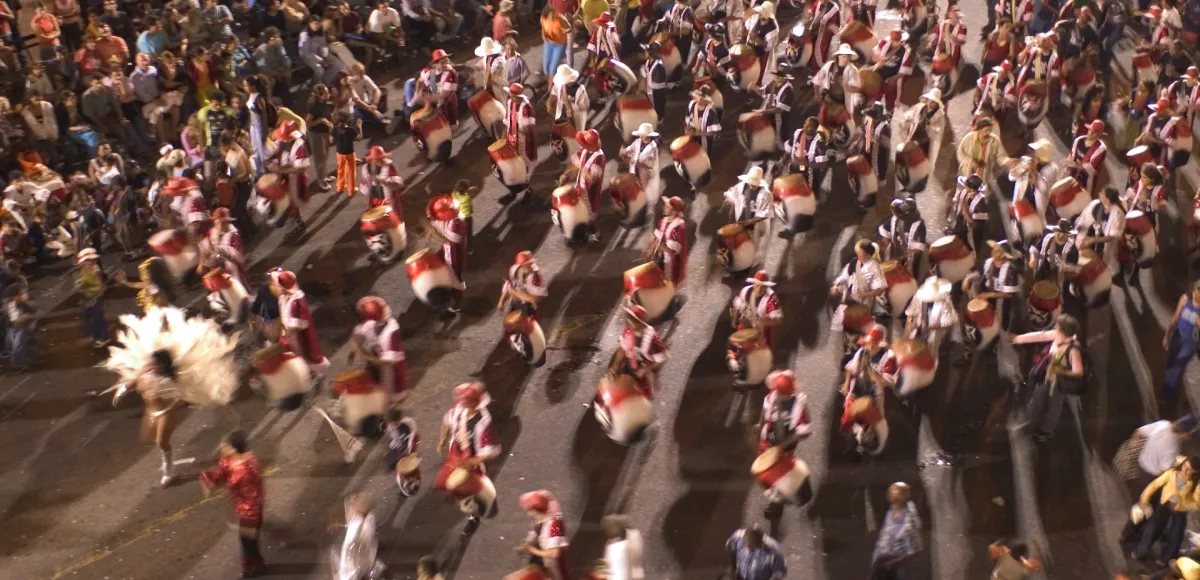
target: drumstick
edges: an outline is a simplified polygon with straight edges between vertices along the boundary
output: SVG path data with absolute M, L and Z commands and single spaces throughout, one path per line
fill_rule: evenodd
M 330 417 L 325 410 L 318 407 L 314 407 L 315 411 L 323 417 L 334 431 L 335 437 L 344 454 L 344 460 L 347 464 L 352 463 L 357 455 L 363 449 L 363 444 L 361 440 L 350 433 Z

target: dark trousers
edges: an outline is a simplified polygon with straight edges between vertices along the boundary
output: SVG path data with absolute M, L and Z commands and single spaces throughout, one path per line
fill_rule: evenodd
M 1189 340 L 1182 340 L 1176 332 L 1168 349 L 1162 394 L 1164 399 L 1171 402 L 1175 401 L 1188 364 L 1197 353 L 1197 344 Z M 1171 332 L 1175 332 L 1172 328 Z
M 1177 512 L 1169 508 L 1159 506 L 1152 514 L 1143 527 L 1141 538 L 1136 548 L 1135 555 L 1138 560 L 1145 560 L 1149 555 L 1150 550 L 1155 542 L 1165 534 L 1166 545 L 1159 559 L 1164 562 L 1174 558 L 1178 553 L 1184 539 L 1187 523 L 1187 512 Z
M 248 528 L 243 526 L 239 530 L 239 537 L 241 549 L 243 575 L 249 575 L 258 572 L 265 564 L 259 548 L 259 528 Z
M 660 123 L 664 122 L 665 116 L 665 110 L 667 102 L 666 88 L 661 90 L 655 90 L 652 95 L 652 102 Z M 627 128 L 628 131 L 636 130 L 638 128 Z
M 1051 389 L 1049 383 L 1042 381 L 1036 387 L 1027 409 L 1027 417 L 1029 428 L 1039 434 L 1050 435 L 1054 433 L 1061 415 L 1067 397 L 1060 388 Z
M 36 343 L 36 334 L 33 327 L 13 326 L 8 327 L 8 342 L 10 357 L 11 368 L 20 369 L 30 365 L 36 357 L 37 352 Z
M 257 232 L 257 228 L 250 214 L 247 206 L 251 197 L 253 186 L 250 181 L 240 181 L 235 183 L 234 190 L 234 197 L 233 206 L 230 208 L 232 216 L 236 221 L 236 225 L 240 234 L 248 240 L 254 237 Z
M 910 559 L 890 568 L 886 567 L 882 561 L 877 561 L 872 564 L 871 580 L 910 580 L 913 576 L 913 560 Z
M 109 333 L 104 309 L 102 300 L 98 299 L 92 304 L 83 306 L 81 310 L 81 318 L 84 328 L 85 333 L 95 341 L 105 341 L 109 340 Z

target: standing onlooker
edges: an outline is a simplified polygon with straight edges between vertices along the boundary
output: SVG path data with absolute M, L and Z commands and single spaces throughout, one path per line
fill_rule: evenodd
M 922 551 L 921 520 L 916 508 L 911 499 L 911 489 L 905 482 L 895 482 L 888 488 L 888 499 L 890 506 L 884 517 L 872 556 L 872 580 L 907 580 L 912 577 L 913 558 Z
M 235 510 L 242 555 L 242 578 L 259 576 L 267 570 L 259 548 L 259 534 L 263 521 L 264 489 L 260 464 L 256 456 L 248 447 L 247 435 L 242 430 L 235 430 L 226 436 L 220 446 L 221 458 L 215 466 L 202 473 L 201 479 L 205 495 L 209 495 L 214 487 L 222 486 L 227 489 Z
M 330 188 L 327 182 L 328 170 L 328 153 L 331 140 L 332 120 L 332 98 L 328 86 L 319 83 L 313 87 L 306 115 L 306 122 L 308 130 L 308 139 L 307 143 L 310 149 L 313 170 L 318 189 L 323 192 L 327 192 Z
M 8 325 L 7 343 L 10 356 L 10 366 L 15 374 L 24 372 L 37 356 L 36 331 L 37 310 L 29 301 L 27 284 L 14 284 L 7 289 L 10 293 L 6 306 Z
M 548 3 L 543 9 L 540 22 L 543 41 L 543 53 L 542 72 L 546 79 L 552 78 L 558 67 L 563 61 L 568 49 L 569 33 L 571 29 L 570 21 L 561 14 L 556 11 L 552 3 Z
M 35 6 L 33 15 L 30 24 L 34 31 L 39 45 L 40 59 L 45 60 L 54 58 L 55 50 L 60 44 L 61 31 L 59 21 L 48 9 L 51 4 L 47 2 L 46 4 L 39 4 Z
M 335 146 L 337 161 L 337 173 L 336 186 L 337 192 L 352 196 L 356 193 L 356 182 L 357 161 L 355 155 L 355 143 L 361 136 L 361 121 L 353 120 L 351 116 L 340 110 L 333 118 L 333 128 L 332 135 Z
M 776 540 L 765 536 L 761 528 L 756 525 L 748 529 L 740 529 L 734 532 L 727 541 L 726 548 L 730 558 L 729 575 L 739 580 L 782 580 L 788 576 L 785 558 Z
M 75 283 L 76 290 L 82 294 L 81 317 L 85 332 L 92 340 L 93 347 L 100 348 L 107 346 L 110 338 L 103 303 L 103 295 L 106 289 L 106 282 L 98 261 L 100 255 L 92 248 L 83 248 L 78 251 L 76 259 L 79 266 L 79 274 Z
M 1081 346 L 1078 339 L 1079 323 L 1073 316 L 1060 314 L 1052 330 L 1012 336 L 1011 343 L 1016 344 L 1051 342 L 1043 358 L 1045 362 L 1031 373 L 1031 378 L 1036 384 L 1027 412 L 1027 426 L 1035 431 L 1034 439 L 1040 442 L 1049 439 L 1054 433 L 1067 395 L 1076 397 L 1083 393 L 1085 370 Z
M 77 0 L 54 0 L 53 14 L 59 19 L 61 38 L 68 50 L 73 52 L 82 46 L 81 10 Z
M 604 559 L 605 567 L 598 580 L 643 580 L 645 576 L 643 561 L 643 541 L 640 532 L 629 527 L 624 518 L 616 515 L 604 516 L 601 523 L 607 540 Z
M 1172 321 L 1163 339 L 1163 345 L 1167 352 L 1162 395 L 1163 400 L 1168 404 L 1173 404 L 1177 401 L 1179 388 L 1188 364 L 1200 351 L 1200 281 L 1193 285 L 1191 293 L 1180 296 Z
M 495 66 L 499 66 L 505 88 L 514 84 L 523 84 L 529 75 L 529 71 L 525 61 L 519 52 L 515 38 L 508 38 L 503 43 L 503 53 L 497 60 Z

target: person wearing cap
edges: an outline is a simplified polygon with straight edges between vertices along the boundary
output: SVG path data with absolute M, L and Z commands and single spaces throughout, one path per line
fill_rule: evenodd
M 248 282 L 243 241 L 240 233 L 234 225 L 234 221 L 228 209 L 219 207 L 213 211 L 210 220 L 212 224 L 208 231 L 199 243 L 200 257 L 197 273 L 202 274 L 214 267 L 222 267 L 248 288 Z
M 1096 176 L 1103 168 L 1107 152 L 1107 147 L 1101 137 L 1106 136 L 1104 121 L 1096 120 L 1089 125 L 1087 134 L 1074 140 L 1066 162 L 1066 170 L 1069 175 L 1075 178 L 1084 189 L 1094 194 L 1097 181 Z
M 686 280 L 686 267 L 689 245 L 686 220 L 684 216 L 685 204 L 682 198 L 671 196 L 663 198 L 663 216 L 659 221 L 652 239 L 648 244 L 645 251 L 646 260 L 658 263 L 662 268 L 667 279 L 671 280 L 678 290 Z
M 947 280 L 931 275 L 920 286 L 905 311 L 905 331 L 908 338 L 924 340 L 929 346 L 931 351 L 937 356 L 941 342 L 960 321 L 951 296 L 952 284 Z
M 307 232 L 305 223 L 300 215 L 299 208 L 309 200 L 308 178 L 307 173 L 310 163 L 310 156 L 306 139 L 295 121 L 282 121 L 273 134 L 276 145 L 276 151 L 267 161 L 267 170 L 282 177 L 291 199 L 292 216 L 296 222 L 296 231 L 302 235 Z
M 894 387 L 899 366 L 895 355 L 886 343 L 886 330 L 883 325 L 875 323 L 858 340 L 859 346 L 844 367 L 844 371 L 840 392 L 847 399 L 840 422 L 841 431 L 853 433 L 859 453 L 881 454 L 887 439 L 886 419 L 873 426 L 864 426 L 851 409 L 853 400 L 860 398 L 871 398 L 881 414 L 885 411 L 885 390 Z
M 757 88 L 757 92 L 763 97 L 759 110 L 771 115 L 775 126 L 778 146 L 782 150 L 788 135 L 792 135 L 790 119 L 792 108 L 795 102 L 791 64 L 779 63 L 771 79 Z
M 1173 117 L 1173 112 L 1168 99 L 1160 96 L 1156 101 L 1148 105 L 1150 113 L 1143 122 L 1142 131 L 1136 139 L 1134 144 L 1147 146 L 1157 159 L 1162 159 L 1168 144 L 1164 136 L 1164 130 Z
M 611 14 L 606 11 L 591 20 L 592 26 L 588 43 L 586 48 L 589 54 L 588 63 L 584 73 L 595 71 L 597 84 L 603 91 L 607 86 L 606 81 L 607 75 L 606 68 L 603 63 L 619 57 L 623 46 Z
M 806 177 L 810 187 L 814 193 L 820 193 L 830 161 L 828 152 L 829 130 L 824 126 L 820 124 L 817 117 L 808 117 L 801 128 L 795 131 L 790 141 L 785 147 L 784 151 L 787 156 L 787 165 L 790 171 L 803 173 Z
M 637 175 L 650 199 L 659 198 L 659 154 L 658 141 L 659 135 L 650 123 L 642 123 L 636 130 L 631 133 L 631 140 L 620 152 L 620 156 L 628 165 L 628 172 Z
M 208 291 L 207 302 L 215 320 L 219 323 L 222 331 L 231 334 L 248 322 L 251 309 L 251 297 L 243 283 L 232 276 L 224 269 L 218 266 L 207 271 L 203 276 L 202 280 L 204 288 Z
M 690 57 L 695 19 L 688 0 L 675 0 L 666 10 L 654 26 L 656 32 L 666 33 L 673 41 L 682 58 L 686 61 Z
M 834 37 L 840 31 L 842 18 L 840 3 L 835 0 L 819 0 L 813 15 L 811 28 L 815 33 L 815 40 L 813 44 L 813 63 L 824 64 L 836 59 L 832 58 L 833 46 L 832 42 Z
M 990 72 L 980 77 L 976 86 L 974 115 L 978 116 L 984 113 L 985 106 L 997 115 L 1002 115 L 1016 100 L 1015 85 L 1015 78 L 1012 72 L 1012 66 L 1010 60 L 1005 60 L 993 67 Z
M 888 35 L 879 41 L 872 52 L 872 69 L 876 71 L 884 82 L 884 102 L 889 111 L 893 109 L 900 92 L 904 80 L 912 74 L 915 64 L 915 51 L 911 45 L 908 35 L 899 28 L 891 30 Z
M 842 43 L 834 54 L 835 58 L 824 64 L 811 80 L 811 85 L 817 89 L 821 97 L 823 119 L 828 105 L 844 105 L 846 115 L 853 118 L 861 98 L 861 83 L 857 68 L 853 63 L 859 56 L 847 43 Z
M 487 407 L 491 400 L 482 382 L 460 384 L 454 390 L 454 404 L 443 417 L 436 447 L 439 453 L 445 455 L 446 459 L 435 480 L 435 489 L 443 493 L 450 493 L 445 481 L 454 469 L 461 467 L 481 476 L 487 476 L 486 462 L 499 457 L 501 453 L 501 446 L 492 429 L 492 417 Z M 482 516 L 492 517 L 495 513 L 485 513 L 485 506 L 475 502 L 463 533 L 468 534 L 476 530 Z
M 652 101 L 658 119 L 665 119 L 665 113 L 667 100 L 668 80 L 668 75 L 666 67 L 661 57 L 661 46 L 656 42 L 652 41 L 645 49 L 645 61 L 640 69 L 641 77 L 640 81 L 648 98 Z
M 1060 219 L 1056 225 L 1049 226 L 1039 245 L 1031 245 L 1029 249 L 1030 256 L 1028 266 L 1035 280 L 1055 280 L 1063 291 L 1067 290 L 1068 280 L 1073 279 L 1079 270 L 1079 249 L 1076 242 L 1077 233 L 1071 220 Z
M 103 348 L 109 343 L 110 337 L 104 307 L 103 296 L 108 286 L 99 263 L 99 254 L 93 248 L 83 248 L 77 253 L 76 260 L 79 271 L 75 283 L 75 289 L 81 296 L 81 319 L 85 333 L 92 339 L 93 348 Z
M 1163 345 L 1167 352 L 1166 363 L 1162 391 L 1162 398 L 1172 403 L 1177 400 L 1180 386 L 1183 382 L 1184 374 L 1193 357 L 1200 353 L 1200 282 L 1196 282 L 1188 294 L 1180 296 L 1171 323 L 1168 327 L 1163 339 Z
M 586 131 L 580 131 L 576 133 L 576 140 L 582 146 L 573 159 L 572 165 L 579 168 L 576 177 L 575 186 L 587 194 L 590 203 L 589 208 L 594 216 L 598 213 L 602 196 L 604 174 L 607 161 L 607 157 L 602 148 L 598 130 L 591 129 Z M 598 240 L 594 232 L 590 236 L 594 242 Z
M 392 403 L 396 404 L 406 399 L 411 391 L 407 379 L 407 365 L 403 341 L 403 334 L 387 303 L 382 298 L 375 296 L 365 296 L 356 303 L 356 311 L 362 321 L 353 328 L 349 361 L 361 360 L 366 364 L 366 369 L 386 390 Z
M 528 315 L 536 318 L 538 310 L 537 305 L 547 294 L 547 289 L 544 278 L 532 252 L 526 250 L 518 253 L 513 264 L 509 267 L 500 298 L 497 304 L 497 310 L 503 310 L 507 305 L 507 311 L 518 310 Z
M 1125 227 L 1125 217 L 1128 209 L 1118 189 L 1112 185 L 1108 185 L 1097 198 L 1090 203 L 1076 220 L 1078 235 L 1077 244 L 1081 250 L 1091 250 L 1100 255 L 1114 276 L 1121 271 L 1118 255 L 1119 243 L 1123 239 Z
M 469 248 L 468 244 L 470 233 L 467 227 L 467 222 L 462 218 L 458 207 L 450 195 L 440 195 L 430 200 L 426 207 L 426 218 L 430 226 L 429 231 L 435 241 L 440 242 L 442 258 L 455 276 L 454 306 L 447 310 L 447 314 L 452 315 L 457 313 L 465 290 L 465 264 Z
M 540 568 L 547 573 L 552 580 L 570 580 L 567 555 L 569 543 L 567 531 L 559 504 L 552 494 L 545 489 L 523 493 L 519 498 L 519 505 L 532 519 L 532 527 L 517 550 L 529 555 L 529 564 Z
M 730 302 L 730 319 L 735 331 L 752 328 L 761 331 L 769 346 L 774 344 L 775 328 L 782 323 L 783 313 L 781 303 L 774 289 L 775 283 L 771 281 L 770 276 L 765 270 L 758 270 L 751 278 L 746 279 L 746 284 Z
M 1020 264 L 1017 260 L 1019 255 L 1009 242 L 1005 240 L 996 241 L 988 240 L 988 245 L 991 249 L 991 256 L 983 262 L 981 268 L 964 279 L 962 285 L 963 291 L 970 293 L 971 297 L 988 300 L 1000 316 L 1000 328 L 1007 332 L 1011 325 L 1013 311 L 1015 307 L 1013 298 L 1020 294 L 1023 287 Z
M 907 267 L 914 277 L 919 277 L 923 271 L 923 259 L 928 247 L 926 239 L 927 234 L 926 225 L 919 212 L 915 200 L 908 198 L 894 199 L 890 205 L 892 216 L 878 227 L 882 257 L 883 261 L 894 260 Z
M 329 362 L 323 353 L 309 303 L 305 294 L 299 287 L 294 273 L 277 268 L 269 273 L 269 289 L 272 295 L 277 296 L 281 321 L 283 330 L 279 342 L 288 346 L 308 363 L 311 370 L 318 374 L 329 367 Z
M 984 178 L 989 179 L 994 178 L 997 166 L 1012 167 L 1015 162 L 1009 157 L 1000 140 L 993 129 L 994 120 L 984 117 L 975 120 L 972 126 L 972 130 L 961 140 L 957 148 L 957 154 L 959 166 L 958 176 L 968 176 L 977 174 Z
M 535 165 L 537 161 L 537 146 L 535 134 L 536 121 L 534 108 L 528 96 L 524 86 L 518 83 L 514 83 L 505 88 L 508 95 L 506 110 L 505 121 L 508 142 L 528 164 Z
M 1171 104 L 1173 109 L 1182 113 L 1186 117 L 1188 127 L 1193 126 L 1197 111 L 1200 107 L 1200 68 L 1190 65 L 1181 77 L 1170 84 L 1167 91 L 1167 97 Z
M 358 185 L 359 191 L 367 201 L 369 207 L 375 207 L 383 205 L 390 207 L 399 220 L 403 223 L 403 210 L 402 197 L 405 185 L 403 178 L 387 153 L 381 146 L 372 146 L 358 169 L 359 173 Z
M 201 191 L 200 185 L 195 180 L 188 177 L 171 178 L 162 194 L 172 197 L 171 208 L 175 211 L 179 221 L 188 232 L 192 240 L 199 238 L 202 230 L 208 219 L 207 202 Z M 8 200 L 5 201 L 6 208 Z
M 586 129 L 591 105 L 587 89 L 579 81 L 580 73 L 566 64 L 561 64 L 553 74 L 546 104 L 546 109 L 551 115 L 552 127 L 564 126 Z M 567 137 L 552 130 L 551 144 L 552 148 L 561 147 L 561 152 L 555 149 L 560 161 L 566 159 L 568 152 Z
M 477 63 L 478 67 L 478 80 L 474 84 L 491 92 L 498 97 L 503 97 L 503 87 L 507 86 L 497 74 L 498 70 L 497 63 L 500 59 L 503 52 L 502 44 L 495 42 L 491 37 L 485 36 L 480 40 L 480 45 L 474 49 L 474 55 L 480 58 Z
M 731 57 L 726 40 L 727 30 L 725 25 L 720 23 L 712 23 L 705 26 L 707 40 L 700 48 L 691 69 L 694 78 L 698 79 L 707 77 L 714 78 L 721 76 L 731 68 Z M 796 58 L 800 57 L 797 53 Z
M 711 141 L 718 136 L 721 131 L 720 115 L 713 105 L 712 98 L 712 85 L 702 85 L 691 93 L 692 98 L 687 107 L 687 112 L 684 121 L 684 131 L 686 135 L 698 139 L 705 151 L 711 153 Z
M 830 289 L 830 296 L 840 297 L 842 304 L 860 303 L 869 306 L 873 312 L 882 313 L 885 309 L 884 304 L 887 294 L 887 282 L 879 261 L 879 247 L 867 239 L 859 239 L 854 246 L 855 256 L 841 270 Z
M 656 329 L 649 323 L 647 312 L 641 306 L 633 305 L 625 309 L 625 324 L 620 337 L 617 350 L 609 367 L 609 374 L 628 374 L 642 380 L 654 393 L 659 387 L 658 375 L 659 371 L 669 358 L 669 350 Z
M 801 390 L 800 381 L 792 370 L 777 370 L 770 373 L 765 380 L 769 392 L 764 399 L 761 415 L 757 426 L 759 434 L 758 453 L 762 453 L 771 447 L 779 447 L 790 453 L 794 453 L 799 441 L 811 434 L 812 430 L 811 420 L 806 408 L 807 397 Z

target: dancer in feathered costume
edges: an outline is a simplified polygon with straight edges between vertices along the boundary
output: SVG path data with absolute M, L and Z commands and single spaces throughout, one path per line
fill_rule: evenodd
M 183 419 L 185 406 L 228 405 L 239 384 L 238 372 L 232 354 L 237 342 L 237 336 L 224 334 L 214 321 L 198 318 L 187 318 L 183 310 L 172 307 L 152 307 L 143 316 L 125 315 L 119 319 L 125 328 L 117 335 L 117 346 L 109 348 L 109 357 L 102 366 L 118 374 L 119 378 L 113 404 L 130 388 L 137 389 L 145 405 L 141 432 L 144 440 L 153 440 L 160 450 L 162 461 L 161 485 L 168 486 L 173 479 L 170 436 Z

